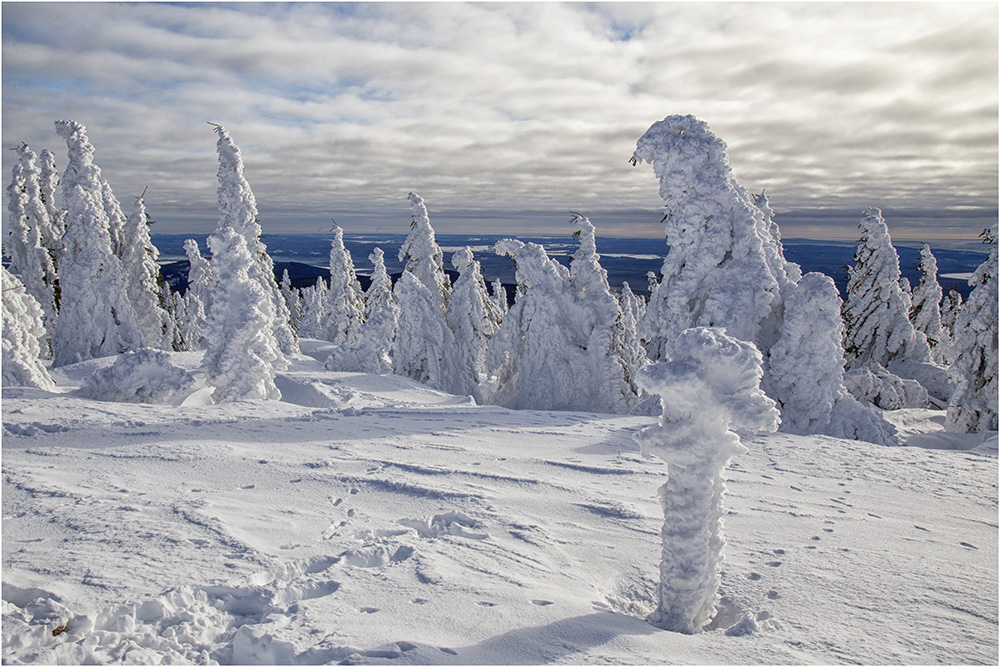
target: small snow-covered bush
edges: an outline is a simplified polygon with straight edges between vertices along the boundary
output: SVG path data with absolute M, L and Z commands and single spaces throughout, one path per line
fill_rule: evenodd
M 170 403 L 194 384 L 194 378 L 190 373 L 171 364 L 170 357 L 167 353 L 151 348 L 143 348 L 121 355 L 111 366 L 98 370 L 86 379 L 77 394 L 84 397 L 104 401 L 159 404 Z

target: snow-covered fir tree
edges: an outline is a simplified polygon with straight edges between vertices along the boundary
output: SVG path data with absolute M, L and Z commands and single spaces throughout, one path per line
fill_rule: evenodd
M 930 352 L 926 339 L 923 334 L 915 330 L 909 319 L 907 300 L 900 283 L 899 259 L 890 239 L 888 228 L 878 208 L 871 207 L 864 210 L 860 227 L 862 231 L 859 246 L 854 257 L 855 264 L 848 271 L 847 299 L 843 309 L 845 324 L 845 352 L 848 369 L 859 368 L 873 362 L 885 367 L 895 359 L 929 360 Z
M 301 296 L 300 300 L 302 313 L 299 325 L 299 337 L 325 340 L 325 326 L 328 318 L 326 311 L 328 304 L 326 296 L 328 289 L 327 283 L 322 276 L 318 276 L 313 286 L 304 288 L 300 291 Z
M 215 129 L 218 136 L 217 147 L 219 161 L 218 186 L 219 228 L 230 227 L 243 237 L 254 261 L 249 270 L 249 276 L 258 281 L 273 303 L 275 335 L 283 355 L 290 355 L 299 353 L 298 345 L 290 324 L 290 315 L 278 288 L 274 273 L 273 263 L 261 238 L 261 230 L 255 198 L 244 176 L 244 167 L 240 151 L 224 127 L 216 124 Z
M 377 246 L 368 257 L 373 264 L 372 280 L 365 295 L 365 321 L 369 319 L 376 313 L 384 308 L 388 307 L 394 303 L 392 295 L 393 284 L 387 272 L 384 259 L 384 251 Z
M 127 293 L 136 315 L 144 347 L 172 350 L 177 324 L 163 306 L 165 293 L 158 263 L 159 253 L 150 238 L 149 227 L 150 221 L 146 211 L 144 199 L 142 195 L 136 199 L 133 211 L 125 224 L 121 257 L 127 285 Z
M 26 386 L 49 390 L 56 386 L 40 358 L 42 350 L 40 341 L 46 334 L 42 318 L 42 309 L 17 278 L 4 267 L 0 267 L 2 274 L 2 386 Z
M 497 277 L 491 284 L 491 296 L 495 305 L 493 311 L 496 315 L 498 327 L 503 320 L 509 308 L 507 293 L 499 277 Z
M 658 425 L 644 429 L 635 436 L 645 456 L 656 455 L 668 463 L 668 480 L 658 491 L 664 515 L 657 609 L 646 620 L 663 629 L 690 634 L 700 631 L 715 617 L 725 543 L 723 528 L 726 463 L 732 456 L 747 452 L 736 432 L 774 432 L 780 421 L 774 402 L 760 389 L 762 356 L 753 344 L 727 336 L 721 328 L 698 327 L 685 331 L 672 342 L 669 354 L 672 361 L 652 364 L 639 373 L 639 382 L 645 391 L 660 396 L 663 408 Z
M 430 223 L 426 206 L 422 197 L 412 191 L 408 196 L 410 203 L 412 216 L 411 229 L 399 251 L 399 260 L 406 272 L 412 273 L 426 287 L 439 310 L 444 313 L 447 296 L 450 286 L 448 277 L 444 270 L 443 253 L 437 243 L 434 231 Z
M 841 316 L 842 301 L 833 280 L 822 273 L 807 273 L 787 295 L 785 315 L 780 337 L 770 351 L 772 375 L 771 380 L 775 395 L 781 396 L 782 431 L 798 434 L 824 433 L 831 436 L 889 445 L 896 444 L 895 428 L 879 414 L 858 403 L 845 386 L 844 360 L 842 343 L 843 323 Z
M 54 153 L 46 149 L 42 149 L 38 156 L 40 196 L 46 212 L 47 225 L 41 229 L 42 243 L 49 251 L 55 265 L 58 270 L 58 262 L 62 252 L 62 236 L 65 230 L 65 209 L 60 209 L 56 206 L 55 193 L 60 184 Z
M 958 314 L 950 355 L 952 359 L 949 375 L 955 389 L 947 408 L 945 428 L 953 432 L 998 431 L 998 277 L 997 226 L 983 232 L 984 241 L 992 245 L 990 253 L 968 282 L 975 287 Z
M 950 340 L 954 333 L 955 325 L 963 303 L 962 295 L 957 290 L 951 289 L 945 296 L 942 302 L 941 309 L 941 322 L 947 333 Z
M 185 350 L 201 350 L 206 348 L 207 344 L 206 334 L 208 315 L 212 302 L 212 296 L 217 281 L 211 263 L 201 255 L 196 239 L 185 239 L 183 246 L 189 265 L 187 289 L 182 298 L 182 304 L 178 309 L 177 322 Z
M 355 345 L 358 341 L 358 331 L 364 320 L 364 293 L 357 278 L 352 258 L 343 241 L 343 229 L 334 223 L 334 234 L 329 255 L 330 283 L 325 297 L 326 303 L 322 317 L 323 339 L 338 344 Z
M 300 292 L 292 286 L 289 274 L 287 269 L 283 270 L 282 279 L 279 285 L 280 290 L 290 314 L 290 323 L 294 332 L 298 332 L 301 320 L 302 314 L 300 299 Z
M 453 393 L 473 396 L 477 403 L 482 403 L 484 397 L 479 385 L 486 373 L 485 360 L 488 341 L 495 333 L 498 327 L 495 314 L 490 311 L 495 308 L 483 279 L 479 262 L 475 261 L 471 248 L 465 247 L 455 252 L 451 260 L 452 265 L 459 271 L 459 276 L 454 283 L 448 303 L 447 321 L 454 335 L 455 346 L 453 354 L 457 374 L 448 385 Z
M 644 300 L 633 293 L 628 283 L 624 282 L 619 300 L 622 313 L 622 328 L 624 332 L 624 337 L 621 356 L 625 372 L 625 376 L 637 398 L 642 394 L 635 379 L 639 370 L 648 363 L 646 351 L 638 334 L 638 324 L 645 313 L 646 304 Z
M 393 296 L 399 310 L 395 340 L 392 353 L 393 373 L 403 375 L 438 389 L 449 391 L 459 375 L 456 369 L 457 361 L 454 356 L 455 348 L 454 336 L 439 306 L 439 295 L 430 291 L 414 272 L 404 271 L 394 287 Z
M 55 295 L 56 271 L 52 256 L 43 244 L 42 232 L 49 227 L 48 214 L 41 195 L 40 184 L 40 171 L 36 164 L 36 155 L 26 144 L 16 147 L 19 159 L 13 169 L 12 180 L 8 188 L 9 233 L 5 249 L 10 258 L 10 271 L 19 278 L 21 283 L 42 309 L 45 333 L 40 340 L 43 357 L 51 356 L 50 339 L 55 327 L 56 313 Z
M 208 345 L 202 364 L 208 386 L 215 387 L 211 400 L 218 403 L 240 400 L 265 399 L 280 399 L 280 393 L 274 382 L 276 371 L 283 358 L 274 330 L 274 300 L 257 277 L 251 276 L 251 269 L 257 264 L 246 245 L 246 239 L 233 228 L 225 226 L 216 230 L 208 239 L 214 272 L 217 278 L 207 330 Z
M 374 266 L 371 285 L 365 295 L 365 320 L 359 331 L 359 342 L 353 346 L 342 346 L 335 348 L 326 361 L 327 370 L 371 373 L 378 374 L 391 373 L 393 369 L 392 355 L 400 311 L 393 298 L 391 279 L 387 273 L 384 261 L 384 252 L 377 246 L 369 256 Z
M 98 357 L 119 354 L 142 346 L 141 334 L 132 305 L 128 299 L 126 282 L 120 259 L 113 253 L 108 218 L 104 205 L 104 182 L 99 168 L 93 161 L 94 149 L 87 138 L 85 128 L 74 120 L 56 121 L 56 130 L 67 142 L 69 158 L 62 180 L 63 200 L 67 205 L 66 230 L 63 237 L 64 253 L 59 263 L 60 309 L 53 337 L 53 366 L 60 366 Z
M 937 262 L 928 244 L 924 243 L 921 250 L 921 259 L 917 267 L 921 272 L 921 278 L 917 288 L 913 290 L 909 315 L 915 329 L 924 334 L 930 347 L 932 357 L 937 361 L 943 361 L 944 353 L 950 343 L 950 336 L 942 324 L 940 306 L 943 295 L 943 291 L 937 279 Z

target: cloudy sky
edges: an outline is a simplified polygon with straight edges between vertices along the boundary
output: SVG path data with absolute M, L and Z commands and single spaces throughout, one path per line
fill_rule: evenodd
M 704 3 L 590 4 L 316 3 L 136 4 L 3 2 L 2 131 L 5 148 L 25 141 L 35 149 L 50 148 L 65 162 L 65 149 L 52 122 L 69 117 L 86 125 L 99 165 L 127 210 L 147 185 L 146 203 L 160 233 L 209 233 L 216 222 L 216 155 L 211 122 L 224 124 L 241 148 L 266 231 L 327 231 L 332 216 L 349 232 L 408 231 L 408 191 L 424 196 L 435 228 L 441 233 L 564 234 L 571 209 L 588 215 L 603 235 L 660 235 L 660 202 L 651 166 L 627 163 L 637 140 L 653 122 L 673 114 L 694 114 L 726 142 L 737 181 L 755 192 L 765 188 L 786 237 L 855 238 L 862 208 L 881 206 L 895 238 L 973 237 L 996 219 L 998 202 L 998 7 L 997 3 Z M 5 183 L 15 154 L 2 150 Z

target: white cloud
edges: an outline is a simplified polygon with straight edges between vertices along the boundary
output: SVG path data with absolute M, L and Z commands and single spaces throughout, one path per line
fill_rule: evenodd
M 243 150 L 248 175 L 266 222 L 278 225 L 336 218 L 344 224 L 408 222 L 404 195 L 416 189 L 444 219 L 478 212 L 481 221 L 509 219 L 519 211 L 552 212 L 552 229 L 562 232 L 565 211 L 651 211 L 636 227 L 655 233 L 659 200 L 651 172 L 626 164 L 636 140 L 650 124 L 672 113 L 694 113 L 726 141 L 737 178 L 750 189 L 766 188 L 777 211 L 875 206 L 939 209 L 997 206 L 997 7 L 969 4 L 664 3 L 587 5 L 546 3 L 196 4 L 6 3 L 3 16 L 3 140 L 9 147 L 21 141 L 62 154 L 51 126 L 56 118 L 71 117 L 87 125 L 99 163 L 121 199 L 150 185 L 149 206 L 162 227 L 211 229 L 215 218 L 214 136 L 205 121 L 224 123 Z M 10 174 L 12 152 L 3 151 L 3 172 Z

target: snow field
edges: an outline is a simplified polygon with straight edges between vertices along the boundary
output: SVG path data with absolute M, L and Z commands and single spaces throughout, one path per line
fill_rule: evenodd
M 326 372 L 322 365 L 330 344 L 304 340 L 301 354 L 275 379 L 283 400 L 207 404 L 199 353 L 170 353 L 172 364 L 195 374 L 196 384 L 172 406 L 100 402 L 70 394 L 96 370 L 113 364 L 114 356 L 55 369 L 58 390 L 3 389 L 3 658 L 6 663 L 162 662 L 243 664 L 754 663 L 995 663 L 997 659 L 997 460 L 994 453 L 883 447 L 821 436 L 774 435 L 742 438 L 749 451 L 727 467 L 726 559 L 723 565 L 720 611 L 708 632 L 690 636 L 657 630 L 642 619 L 655 608 L 663 515 L 655 493 L 667 476 L 663 462 L 643 459 L 631 436 L 654 419 L 569 412 L 509 411 L 432 390 L 404 377 Z M 905 437 L 930 437 L 941 430 L 942 411 L 905 411 L 896 421 Z

